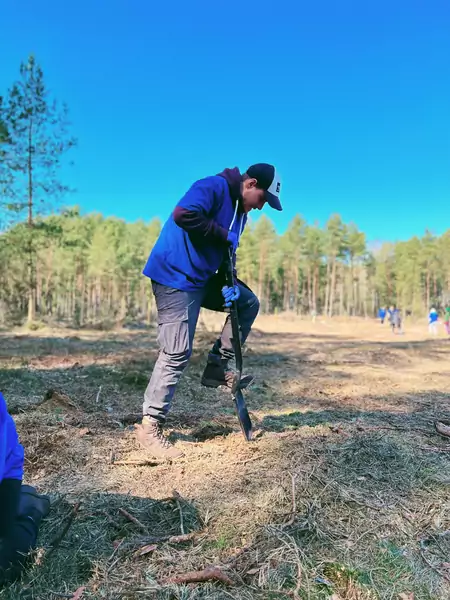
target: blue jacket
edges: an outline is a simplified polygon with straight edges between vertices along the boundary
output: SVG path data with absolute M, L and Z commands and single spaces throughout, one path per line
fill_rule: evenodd
M 184 291 L 193 291 L 203 288 L 210 277 L 216 273 L 225 259 L 228 246 L 227 237 L 230 227 L 239 237 L 245 226 L 248 217 L 239 208 L 241 177 L 240 171 L 236 168 L 227 170 L 216 176 L 211 176 L 195 182 L 178 204 L 165 224 L 144 268 L 143 274 L 160 284 Z
M 384 319 L 386 316 L 386 311 L 387 310 L 380 308 L 378 312 L 378 314 L 379 318 L 380 318 Z
M 432 309 L 429 314 L 429 322 L 430 324 L 438 321 L 438 314 L 436 310 L 434 309 Z
M 16 479 L 21 480 L 23 477 L 24 451 L 19 442 L 14 421 L 8 413 L 6 403 L 0 392 L 0 482 L 4 479 Z

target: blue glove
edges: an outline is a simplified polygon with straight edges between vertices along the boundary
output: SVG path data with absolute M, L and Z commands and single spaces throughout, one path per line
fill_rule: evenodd
M 236 252 L 239 243 L 239 239 L 237 234 L 233 231 L 229 231 L 227 236 L 227 240 L 229 244 L 233 247 L 233 251 Z
M 238 286 L 239 285 L 235 285 L 231 287 L 225 285 L 222 289 L 222 294 L 224 298 L 225 301 L 224 306 L 228 308 L 231 307 L 233 301 L 237 301 L 239 299 L 240 295 L 240 290 Z

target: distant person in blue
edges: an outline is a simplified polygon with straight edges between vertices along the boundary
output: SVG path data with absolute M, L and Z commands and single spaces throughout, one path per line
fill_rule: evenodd
M 144 397 L 142 424 L 138 425 L 136 431 L 137 439 L 146 450 L 154 456 L 164 458 L 177 458 L 183 455 L 164 435 L 162 430 L 178 383 L 191 355 L 194 336 L 201 307 L 223 312 L 235 300 L 237 304 L 242 344 L 247 339 L 259 309 L 259 301 L 252 291 L 235 275 L 235 285 L 228 287 L 226 283 L 224 263 L 231 247 L 234 257 L 250 211 L 262 209 L 266 204 L 278 211 L 282 210 L 280 199 L 280 180 L 274 166 L 262 163 L 251 166 L 243 175 L 238 168 L 227 169 L 215 176 L 210 176 L 195 182 L 179 202 L 163 228 L 143 271 L 151 280 L 157 308 L 160 352 Z M 231 386 L 234 376 L 228 365 L 234 355 L 230 317 L 227 317 L 221 334 L 211 349 L 201 381 L 207 387 Z M 242 388 L 250 384 L 253 378 L 248 376 L 241 379 Z
M 433 306 L 430 310 L 429 315 L 429 333 L 435 336 L 438 334 L 438 320 L 439 318 L 438 313 L 434 307 Z
M 39 525 L 41 521 L 48 513 L 50 506 L 49 498 L 39 495 L 33 487 L 22 484 L 24 460 L 24 451 L 19 441 L 14 421 L 8 412 L 5 400 L 0 392 L 0 585 L 11 582 L 19 577 L 25 563 L 27 553 L 35 547 Z
M 382 325 L 383 325 L 386 317 L 386 310 L 384 307 L 380 307 L 378 312 L 378 316 Z

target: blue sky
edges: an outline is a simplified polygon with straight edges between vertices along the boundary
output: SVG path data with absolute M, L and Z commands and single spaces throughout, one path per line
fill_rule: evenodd
M 66 203 L 79 204 L 84 211 L 97 211 L 131 220 L 156 216 L 165 219 L 192 180 L 236 165 L 243 169 L 255 162 L 274 162 L 283 176 L 282 214 L 267 210 L 280 233 L 297 212 L 310 221 L 323 223 L 332 212 L 339 212 L 347 222 L 352 220 L 372 239 L 403 239 L 429 228 L 437 234 L 449 227 L 450 167 L 450 6 L 446 0 L 349 1 L 239 0 L 218 1 L 202 0 L 157 2 L 144 0 L 10 1 L 2 3 L 0 47 L 0 94 L 17 78 L 19 63 L 32 51 L 43 66 L 49 88 L 58 99 L 68 102 L 79 146 L 72 156 L 76 163 L 67 178 L 78 191 Z

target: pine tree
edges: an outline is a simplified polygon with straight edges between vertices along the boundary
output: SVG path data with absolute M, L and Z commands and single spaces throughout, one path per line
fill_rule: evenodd
M 333 313 L 334 303 L 336 288 L 337 272 L 338 260 L 343 256 L 345 249 L 345 239 L 346 229 L 344 224 L 341 219 L 340 215 L 334 214 L 329 219 L 326 224 L 324 240 L 324 247 L 326 255 L 326 285 L 324 313 L 331 317 Z
M 6 160 L 8 147 L 10 142 L 10 138 L 6 124 L 3 118 L 3 99 L 0 95 L 0 229 L 3 229 L 7 224 L 7 220 L 5 217 L 5 210 L 7 207 L 7 200 L 11 192 L 12 174 L 8 168 Z
M 316 225 L 306 227 L 304 253 L 306 273 L 306 278 L 308 305 L 310 311 L 318 312 L 319 291 L 321 267 L 323 263 L 323 258 L 324 236 L 322 230 Z
M 438 253 L 440 257 L 440 263 L 442 282 L 442 304 L 446 306 L 450 306 L 450 230 L 447 230 L 441 237 L 438 242 Z
M 428 311 L 430 307 L 438 302 L 439 294 L 439 272 L 440 268 L 438 252 L 438 244 L 436 238 L 427 229 L 424 236 L 422 239 L 422 245 L 421 260 L 423 269 L 423 273 L 425 280 L 425 303 Z
M 395 245 L 391 243 L 385 243 L 373 253 L 375 262 L 373 280 L 375 295 L 375 306 L 388 306 L 395 303 Z
M 274 225 L 265 215 L 262 215 L 257 222 L 254 229 L 254 235 L 258 245 L 257 266 L 257 294 L 260 300 L 262 312 L 269 312 L 269 307 L 271 280 L 271 274 L 273 267 L 273 259 L 276 253 L 276 235 Z
M 422 246 L 421 241 L 417 236 L 405 242 L 400 242 L 396 244 L 394 253 L 395 259 L 394 269 L 395 283 L 395 292 L 394 301 L 402 310 L 411 310 L 414 315 L 418 315 L 425 311 L 423 300 L 422 270 L 421 259 Z
M 366 250 L 366 245 L 365 234 L 359 231 L 355 224 L 351 223 L 347 229 L 347 245 L 346 252 L 350 268 L 350 291 L 348 295 L 348 304 L 350 307 L 349 314 L 354 315 L 358 313 L 358 271 L 356 267 L 361 259 L 365 256 Z
M 282 288 L 282 296 L 281 305 L 284 310 L 292 309 L 298 312 L 300 304 L 301 284 L 304 265 L 306 234 L 306 223 L 300 215 L 296 215 L 290 223 L 286 231 L 280 239 L 280 257 L 279 261 L 281 270 Z
M 236 255 L 237 257 L 237 266 L 239 278 L 245 282 L 248 286 L 252 288 L 256 286 L 258 275 L 257 263 L 258 253 L 258 243 L 256 239 L 254 231 L 255 227 L 250 218 L 249 221 L 240 240 L 239 247 Z
M 238 275 L 259 295 L 263 311 L 274 313 L 280 310 L 316 310 L 326 314 L 328 288 L 328 310 L 344 312 L 362 316 L 374 315 L 379 307 L 396 303 L 403 311 L 411 310 L 416 317 L 424 315 L 429 308 L 427 290 L 430 302 L 441 308 L 450 302 L 450 230 L 440 237 L 427 234 L 403 242 L 387 243 L 367 253 L 364 235 L 354 226 L 347 226 L 336 216 L 339 244 L 330 245 L 330 227 L 308 226 L 298 214 L 282 235 L 277 235 L 272 222 L 266 216 L 254 225 L 250 223 L 242 238 L 238 253 Z M 99 325 L 151 320 L 154 304 L 149 281 L 142 274 L 142 269 L 161 228 L 159 221 L 128 223 L 116 218 L 105 218 L 98 214 L 81 215 L 78 207 L 73 207 L 51 216 L 34 219 L 33 238 L 36 257 L 36 309 L 40 320 L 74 326 Z M 0 321 L 9 324 L 21 324 L 27 313 L 28 226 L 26 221 L 10 228 L 0 236 Z M 334 301 L 331 293 L 334 288 L 337 294 Z
M 0 149 L 1 147 L 2 145 L 6 144 L 9 138 L 8 133 L 8 131 L 5 123 L 1 120 L 0 121 Z M 0 159 L 1 159 L 4 149 L 1 149 L 0 152 Z M 3 100 L 0 96 L 0 108 L 1 106 L 3 101 Z
M 12 182 L 6 191 L 9 197 L 8 210 L 19 220 L 26 217 L 28 229 L 28 271 L 27 275 L 28 289 L 28 321 L 34 320 L 36 307 L 36 246 L 34 242 L 34 229 L 36 217 L 48 213 L 54 202 L 60 199 L 69 189 L 58 180 L 58 171 L 63 156 L 76 142 L 68 133 L 67 106 L 59 107 L 55 101 L 51 101 L 45 85 L 43 71 L 32 55 L 27 62 L 20 65 L 20 79 L 13 85 L 1 107 L 0 119 L 6 126 L 9 137 L 4 160 L 5 166 Z

